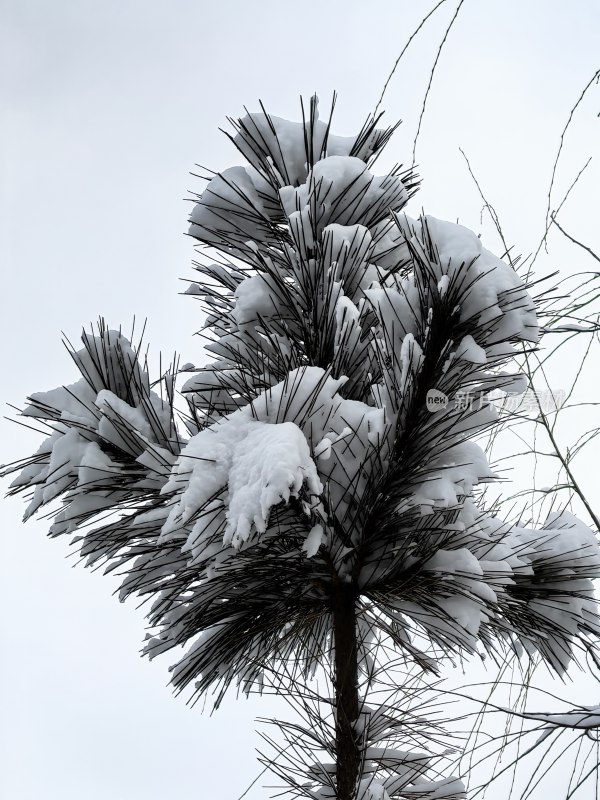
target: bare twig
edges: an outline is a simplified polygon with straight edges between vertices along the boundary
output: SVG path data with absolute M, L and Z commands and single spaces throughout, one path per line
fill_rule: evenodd
M 587 83 L 573 107 L 571 109 L 566 123 L 561 133 L 559 146 L 553 166 L 550 184 L 547 198 L 548 198 L 546 214 L 546 233 L 550 226 L 551 202 L 551 196 L 556 176 L 558 165 L 563 148 L 566 133 L 572 122 L 575 113 L 590 88 L 595 82 L 597 83 L 600 77 L 600 70 L 596 70 L 594 74 Z
M 423 19 L 407 41 L 397 58 L 385 82 L 373 114 L 373 118 L 376 118 L 380 107 L 389 84 L 402 58 L 415 37 L 416 37 L 424 25 L 440 6 L 444 4 L 447 0 L 440 0 Z
M 432 85 L 434 76 L 442 51 L 452 28 L 465 1 L 466 0 L 460 0 L 456 8 L 453 16 L 445 32 L 437 51 L 436 57 L 430 74 L 428 84 L 425 92 L 414 141 L 413 143 L 412 164 L 414 166 L 416 162 L 416 150 L 418 138 L 420 133 L 427 102 Z
M 566 232 L 562 226 L 556 221 L 557 212 L 553 212 L 551 215 L 551 222 L 556 225 L 563 235 L 573 243 L 583 249 L 587 252 L 596 260 L 600 263 L 600 257 L 588 246 L 579 241 Z

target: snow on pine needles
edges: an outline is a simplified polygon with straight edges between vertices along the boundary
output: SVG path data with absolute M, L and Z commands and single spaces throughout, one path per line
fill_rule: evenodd
M 594 534 L 571 514 L 553 514 L 541 531 L 508 523 L 485 507 L 482 486 L 496 479 L 476 438 L 500 424 L 490 394 L 527 386 L 509 366 L 518 348 L 538 346 L 536 304 L 514 268 L 488 251 L 472 230 L 425 215 L 411 219 L 404 210 L 419 185 L 413 171 L 399 167 L 380 177 L 376 173 L 376 160 L 395 128 L 379 129 L 371 118 L 355 137 L 334 136 L 313 99 L 301 122 L 289 122 L 260 111 L 233 121 L 231 140 L 247 164 L 216 174 L 198 197 L 190 219 L 190 233 L 199 243 L 198 277 L 187 291 L 203 302 L 207 361 L 175 391 L 176 367 L 153 384 L 136 351 L 121 333 L 100 325 L 72 355 L 82 376 L 76 384 L 32 395 L 24 414 L 47 425 L 51 433 L 34 455 L 3 469 L 17 474 L 10 491 L 31 493 L 27 515 L 60 498 L 50 535 L 73 534 L 87 561 L 124 574 L 121 595 L 151 596 L 149 656 L 189 644 L 173 671 L 173 685 L 199 693 L 216 688 L 218 702 L 232 681 L 248 692 L 269 680 L 291 694 L 319 669 L 334 670 L 335 598 L 348 593 L 355 630 L 362 714 L 348 721 L 360 763 L 354 784 L 355 798 L 463 798 L 464 786 L 459 777 L 441 777 L 433 755 L 393 745 L 400 729 L 367 703 L 378 646 L 390 646 L 422 671 L 436 673 L 446 657 L 482 650 L 537 654 L 559 673 L 566 670 L 576 648 L 591 648 L 600 633 L 591 580 L 600 576 L 600 555 Z M 343 734 L 335 697 L 331 726 L 319 741 L 333 765 L 306 763 L 305 781 L 287 776 L 294 791 L 315 799 L 339 796 L 335 759 Z M 432 392 L 444 402 L 433 409 L 427 401 Z

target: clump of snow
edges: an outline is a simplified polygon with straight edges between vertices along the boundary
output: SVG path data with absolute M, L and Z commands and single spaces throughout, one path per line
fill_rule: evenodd
M 319 459 L 326 460 L 331 457 L 331 452 L 332 440 L 328 437 L 323 437 L 314 449 L 314 454 L 315 458 Z
M 317 524 L 312 527 L 305 541 L 302 546 L 302 548 L 306 553 L 307 557 L 311 558 L 317 553 L 323 541 L 324 533 L 323 525 Z
M 414 379 L 418 372 L 423 362 L 423 350 L 412 333 L 407 333 L 402 342 L 400 350 L 400 374 L 398 382 L 398 386 L 402 392 L 406 391 L 409 379 Z
M 426 239 L 431 241 L 438 256 L 433 263 L 439 290 L 442 295 L 447 292 L 449 285 L 455 285 L 460 291 L 460 318 L 461 322 L 476 321 L 479 326 L 488 325 L 486 346 L 512 338 L 537 343 L 539 334 L 535 307 L 523 283 L 513 268 L 483 247 L 481 240 L 474 232 L 461 225 L 440 220 L 428 214 L 417 221 L 408 217 L 398 219 L 407 242 L 419 253 L 426 255 Z
M 438 291 L 441 297 L 443 297 L 447 291 L 450 284 L 450 279 L 448 275 L 444 273 L 439 280 L 437 286 Z
M 502 391 L 507 394 L 516 395 L 522 394 L 526 391 L 529 384 L 527 376 L 523 373 L 515 375 L 510 375 L 507 380 L 502 382 L 501 387 Z
M 463 337 L 455 353 L 455 357 L 476 364 L 485 364 L 487 361 L 486 350 L 478 345 L 470 334 Z
M 215 498 L 226 491 L 224 543 L 238 547 L 249 539 L 252 529 L 261 534 L 266 530 L 271 509 L 280 503 L 287 503 L 291 497 L 298 497 L 304 485 L 309 495 L 319 496 L 322 488 L 306 439 L 299 428 L 292 422 L 271 423 L 256 421 L 245 407 L 201 431 L 188 442 L 172 471 L 170 478 L 163 488 L 163 494 L 177 493 L 162 534 L 165 540 L 172 534 L 179 531 Z
M 227 523 L 224 540 L 226 544 L 230 542 L 235 546 L 248 539 L 253 525 L 258 533 L 266 531 L 271 508 L 280 503 L 288 503 L 291 497 L 298 497 L 304 485 L 309 496 L 320 496 L 322 488 L 306 439 L 298 427 L 292 422 L 283 422 L 276 425 L 254 422 L 246 436 L 236 448 L 228 479 L 228 497 Z
M 357 136 L 346 137 L 332 134 L 327 123 L 319 119 L 318 112 L 312 122 L 294 122 L 272 115 L 261 112 L 248 114 L 239 120 L 237 133 L 233 140 L 241 152 L 254 166 L 265 169 L 266 157 L 257 155 L 256 139 L 260 144 L 261 150 L 269 154 L 271 168 L 278 177 L 282 185 L 296 186 L 305 181 L 308 169 L 307 162 L 307 143 L 310 151 L 317 157 L 348 156 L 353 149 L 363 161 L 369 157 L 381 132 L 376 130 L 366 139 L 361 147 L 356 148 Z
M 13 487 L 30 486 L 35 489 L 26 513 L 27 517 L 59 496 L 64 496 L 65 508 L 57 514 L 51 530 L 53 535 L 71 531 L 98 512 L 112 507 L 124 496 L 120 486 L 114 487 L 116 478 L 123 470 L 124 463 L 137 463 L 138 469 L 129 468 L 128 483 L 140 490 L 163 485 L 165 473 L 174 461 L 172 449 L 176 441 L 170 405 L 150 389 L 148 374 L 141 366 L 128 340 L 117 331 L 105 328 L 101 322 L 98 337 L 84 332 L 83 348 L 71 354 L 83 377 L 76 383 L 32 395 L 23 415 L 50 422 L 54 430 L 13 483 Z
M 461 504 L 461 499 L 471 495 L 474 487 L 482 482 L 496 477 L 489 467 L 485 454 L 479 445 L 472 442 L 464 442 L 442 450 L 441 454 L 428 462 L 426 472 L 421 479 L 412 486 L 412 492 L 405 502 L 405 508 L 410 505 L 419 506 L 423 513 L 431 513 L 434 509 L 454 507 Z
M 264 317 L 273 313 L 277 309 L 275 296 L 272 288 L 264 275 L 257 275 L 246 278 L 238 285 L 234 293 L 236 303 L 232 313 L 239 326 L 249 322 L 256 322 L 259 315 Z
M 340 282 L 346 295 L 354 297 L 369 286 L 371 282 L 377 278 L 377 271 L 369 264 L 373 244 L 372 235 L 369 229 L 363 225 L 343 225 L 332 223 L 324 228 L 321 236 L 326 259 L 332 266 L 336 280 Z
M 269 195 L 269 185 L 256 170 L 246 167 L 232 167 L 213 177 L 191 212 L 189 233 L 193 237 L 210 244 L 221 245 L 227 237 L 234 238 L 240 246 L 248 240 L 266 241 L 269 237 L 270 223 L 269 211 L 264 200 L 265 194 Z
M 374 177 L 361 159 L 349 156 L 331 156 L 315 163 L 307 178 L 306 182 L 298 187 L 286 186 L 280 189 L 281 203 L 290 222 L 292 233 L 296 231 L 296 242 L 300 243 L 303 239 L 297 234 L 301 229 L 305 234 L 314 227 L 319 234 L 328 226 L 334 223 L 346 226 L 360 224 L 369 228 L 389 215 L 390 210 L 399 210 L 408 200 L 408 192 L 399 176 Z

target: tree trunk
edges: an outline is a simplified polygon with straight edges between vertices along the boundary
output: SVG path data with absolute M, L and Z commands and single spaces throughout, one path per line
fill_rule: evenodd
M 351 585 L 343 584 L 337 587 L 333 599 L 333 620 L 335 659 L 335 677 L 334 682 L 336 710 L 336 762 L 337 796 L 338 800 L 353 800 L 355 788 L 360 768 L 361 758 L 354 730 L 354 724 L 359 714 L 357 647 L 355 602 L 356 598 L 355 588 Z

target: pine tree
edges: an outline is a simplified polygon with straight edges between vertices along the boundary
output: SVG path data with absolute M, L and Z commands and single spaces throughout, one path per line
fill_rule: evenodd
M 260 111 L 232 121 L 231 141 L 248 164 L 212 176 L 192 211 L 190 233 L 199 243 L 198 278 L 187 291 L 203 302 L 208 364 L 171 368 L 152 383 L 138 347 L 102 322 L 70 352 L 82 376 L 76 384 L 32 395 L 23 414 L 47 426 L 51 432 L 34 455 L 3 470 L 18 473 L 10 492 L 31 492 L 26 517 L 60 497 L 49 535 L 73 535 L 87 564 L 125 573 L 120 598 L 135 594 L 152 599 L 146 654 L 152 657 L 186 643 L 189 649 L 172 669 L 176 690 L 192 687 L 192 698 L 215 690 L 217 706 L 232 683 L 248 693 L 270 685 L 301 707 L 306 723 L 280 723 L 283 738 L 294 753 L 286 767 L 281 760 L 271 764 L 298 796 L 352 800 L 465 797 L 462 778 L 443 774 L 445 747 L 441 725 L 411 710 L 410 699 L 446 660 L 482 651 L 496 659 L 525 652 L 564 673 L 576 647 L 592 650 L 600 633 L 591 581 L 600 575 L 600 553 L 593 533 L 568 512 L 552 513 L 541 530 L 507 522 L 486 505 L 484 486 L 496 479 L 476 439 L 500 425 L 493 396 L 525 389 L 524 377 L 507 369 L 517 352 L 538 347 L 540 296 L 535 301 L 512 265 L 491 254 L 470 229 L 429 216 L 408 217 L 403 210 L 419 185 L 414 171 L 400 167 L 379 178 L 371 170 L 395 128 L 379 129 L 371 117 L 355 137 L 331 134 L 332 114 L 323 122 L 314 97 L 296 124 Z M 406 673 L 398 704 L 376 701 L 393 651 Z M 177 374 L 193 372 L 178 392 Z

